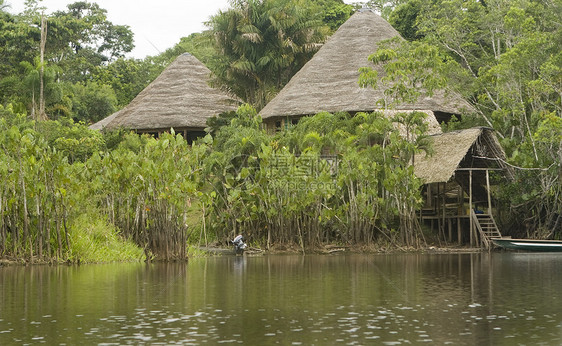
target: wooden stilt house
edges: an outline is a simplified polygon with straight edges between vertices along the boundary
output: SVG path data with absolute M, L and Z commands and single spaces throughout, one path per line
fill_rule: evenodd
M 485 247 L 489 247 L 489 238 L 501 236 L 493 216 L 494 212 L 491 195 L 492 189 L 499 179 L 513 179 L 513 171 L 505 162 L 505 155 L 491 128 L 480 127 L 440 134 L 431 137 L 433 153 L 418 155 L 414 160 L 415 174 L 426 183 L 423 189 L 424 207 L 419 211 L 420 221 L 438 232 L 442 239 L 449 242 L 468 243 Z

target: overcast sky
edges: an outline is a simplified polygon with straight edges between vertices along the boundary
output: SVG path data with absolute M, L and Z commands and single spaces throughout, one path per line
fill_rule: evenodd
M 180 38 L 196 32 L 200 32 L 205 29 L 204 22 L 219 11 L 229 8 L 228 0 L 100 0 L 92 0 L 88 2 L 94 2 L 107 11 L 108 19 L 115 25 L 128 25 L 134 33 L 135 48 L 129 56 L 142 59 L 148 55 L 156 55 L 172 47 L 179 42 Z M 67 5 L 79 0 L 42 0 L 41 5 L 47 8 L 47 14 L 59 10 L 65 10 Z M 21 13 L 24 9 L 25 0 L 7 0 L 4 2 L 11 6 L 8 10 L 12 13 Z
M 134 33 L 135 49 L 128 56 L 142 59 L 148 55 L 154 56 L 177 44 L 181 38 L 196 32 L 202 32 L 206 28 L 203 23 L 208 20 L 210 16 L 217 14 L 219 10 L 225 10 L 229 8 L 228 0 L 88 0 L 94 2 L 107 11 L 107 17 L 114 25 L 128 25 Z M 42 0 L 40 5 L 47 8 L 47 14 L 60 10 L 66 10 L 68 4 L 74 3 L 80 0 Z M 14 13 L 21 13 L 24 9 L 25 0 L 5 0 L 6 4 L 10 5 L 9 12 Z M 343 0 L 347 3 L 362 1 Z

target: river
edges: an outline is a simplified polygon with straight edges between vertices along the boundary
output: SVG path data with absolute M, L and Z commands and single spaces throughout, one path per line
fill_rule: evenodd
M 333 345 L 467 344 L 506 344 L 547 345 L 562 344 L 562 254 L 497 252 L 464 254 L 312 255 L 283 255 L 252 257 L 217 257 L 193 259 L 183 264 L 153 264 L 135 263 L 71 266 L 9 266 L 0 268 L 0 345 L 25 344 L 71 345 L 164 344 Z

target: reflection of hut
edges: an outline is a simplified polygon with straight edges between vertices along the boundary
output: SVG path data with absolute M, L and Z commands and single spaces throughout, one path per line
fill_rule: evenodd
M 361 10 L 350 17 L 313 57 L 267 105 L 259 112 L 269 129 L 285 127 L 297 121 L 301 116 L 313 115 L 322 111 L 333 112 L 347 112 L 352 113 L 378 110 L 377 101 L 385 98 L 383 85 L 376 89 L 371 87 L 363 88 L 358 84 L 360 67 L 369 66 L 376 68 L 367 58 L 376 51 L 378 42 L 399 36 L 397 31 L 381 17 L 370 10 Z M 462 109 L 471 107 L 456 95 L 446 95 L 442 90 L 429 97 L 421 97 L 415 104 L 404 104 L 397 106 L 394 110 L 405 111 L 419 110 L 429 114 L 429 120 L 436 124 L 435 118 L 440 122 L 449 120 L 451 114 L 460 114 Z
M 204 130 L 206 126 L 207 119 L 225 112 L 236 110 L 238 102 L 220 90 L 211 88 L 208 84 L 210 72 L 203 64 L 192 55 L 186 53 L 181 55 L 173 62 L 151 83 L 142 91 L 123 109 L 92 125 L 92 129 L 106 129 L 125 128 L 134 130 L 141 133 L 157 134 L 170 131 L 172 127 L 176 133 L 181 133 L 190 142 L 195 138 L 205 134 Z
M 471 244 L 475 244 L 478 236 L 482 242 L 486 243 L 488 238 L 500 235 L 492 215 L 491 188 L 495 183 L 494 179 L 501 177 L 513 178 L 513 173 L 510 167 L 505 164 L 505 155 L 491 128 L 472 128 L 466 130 L 456 131 L 432 136 L 432 142 L 433 153 L 429 155 L 422 154 L 416 157 L 414 162 L 415 174 L 425 182 L 423 193 L 425 198 L 425 203 L 420 213 L 421 220 L 438 229 L 441 235 L 453 240 L 453 230 L 456 226 L 456 239 L 460 244 L 463 240 L 463 230 L 468 230 L 467 235 Z

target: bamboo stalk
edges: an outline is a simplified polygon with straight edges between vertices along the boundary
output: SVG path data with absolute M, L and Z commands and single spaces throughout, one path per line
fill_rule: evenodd
M 39 120 L 46 120 L 47 116 L 45 112 L 45 108 L 44 85 L 44 58 L 46 42 L 47 34 L 47 21 L 44 15 L 42 13 L 41 18 L 41 22 L 40 53 L 40 84 L 39 107 Z
M 34 257 L 33 256 L 31 244 L 31 240 L 29 236 L 29 223 L 28 216 L 27 199 L 26 186 L 24 177 L 23 166 L 21 159 L 21 154 L 18 150 L 19 175 L 22 190 L 23 206 L 23 217 L 24 221 L 23 236 L 23 251 L 29 240 L 29 244 L 30 258 Z
M 43 255 L 43 229 L 41 213 L 40 208 L 40 199 L 39 201 L 40 196 L 38 193 L 36 196 L 36 202 L 37 224 L 37 232 L 38 230 L 37 239 L 38 237 L 37 246 L 37 253 L 39 258 L 41 259 Z

